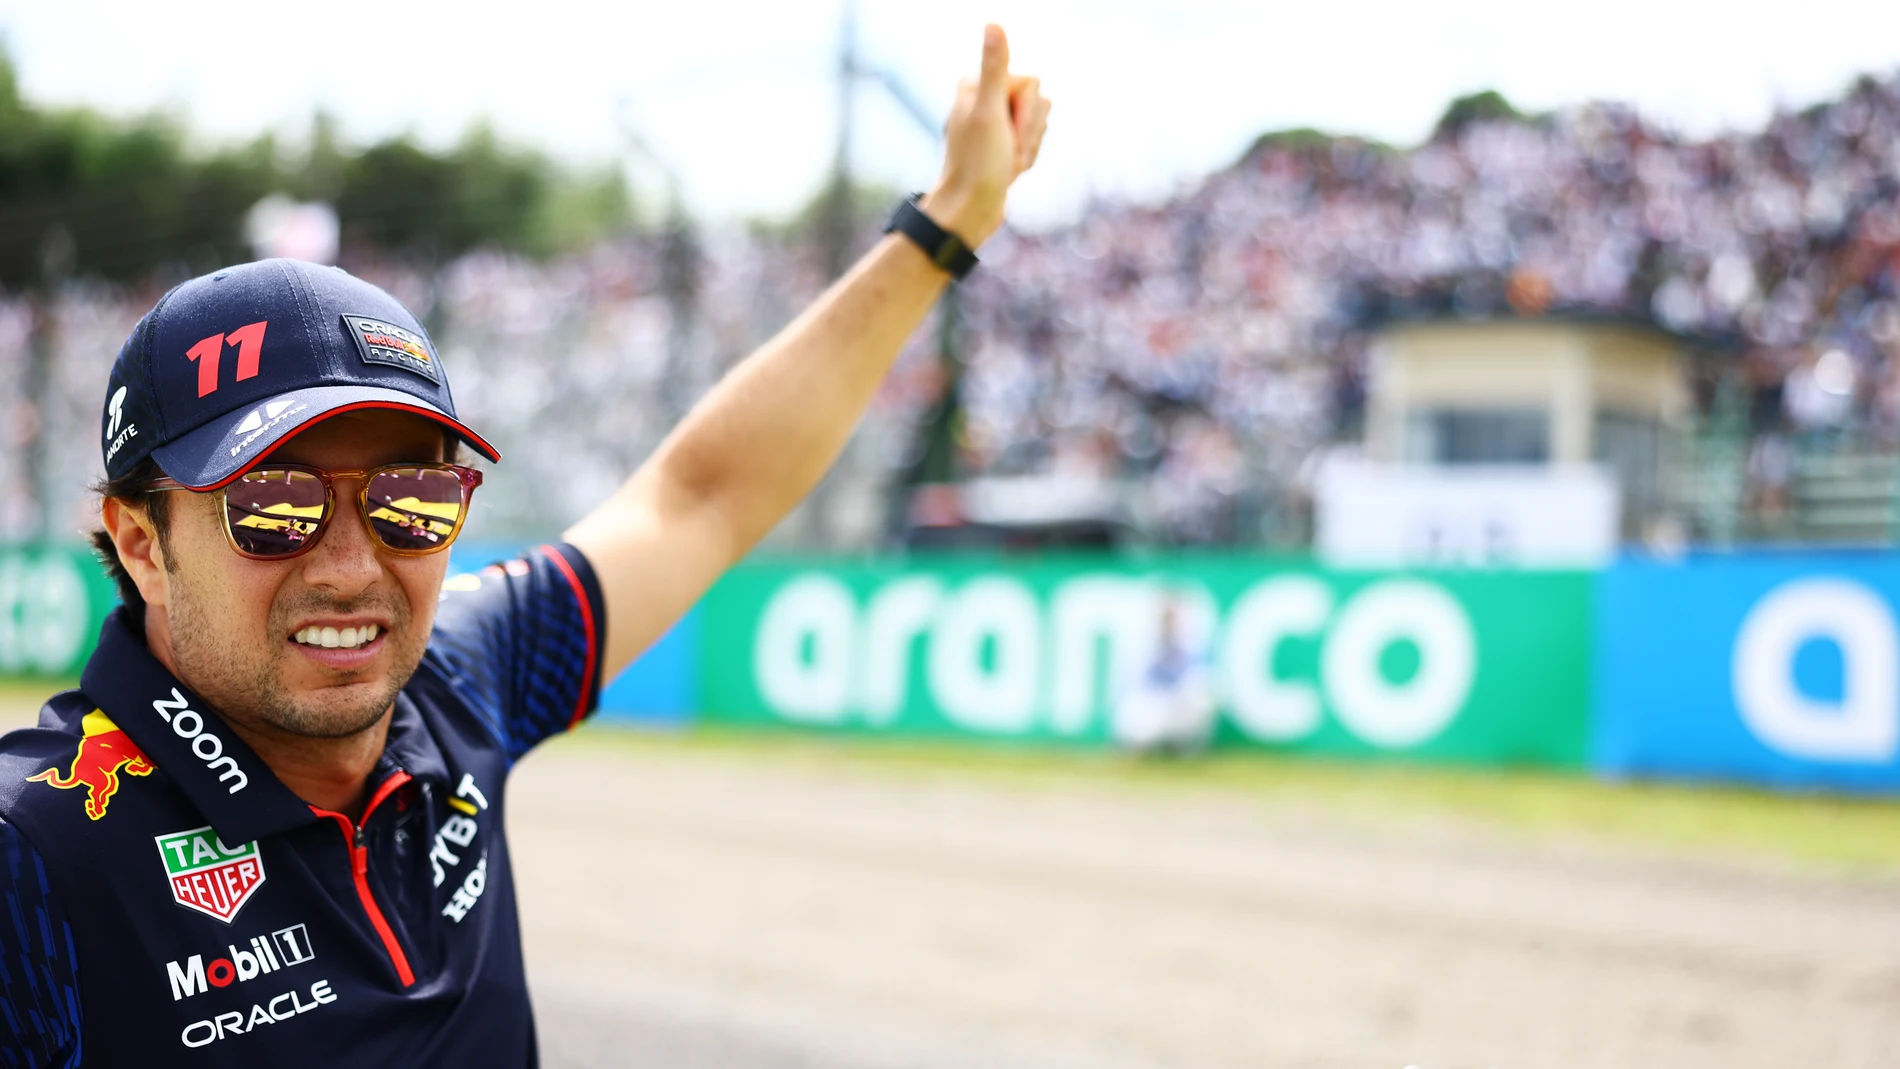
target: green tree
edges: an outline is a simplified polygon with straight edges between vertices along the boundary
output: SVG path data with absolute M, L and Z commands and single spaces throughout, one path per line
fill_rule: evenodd
M 1499 91 L 1485 90 L 1456 98 L 1449 104 L 1434 128 L 1433 139 L 1456 136 L 1467 125 L 1475 122 L 1508 121 L 1524 123 L 1535 121 L 1537 117 L 1518 111 Z
M 273 191 L 335 204 L 347 240 L 398 254 L 426 257 L 450 256 L 487 243 L 539 256 L 575 247 L 632 225 L 633 210 L 617 171 L 564 168 L 540 154 L 510 147 L 478 124 L 449 152 L 435 153 L 403 137 L 354 151 L 343 145 L 329 116 L 317 116 L 306 152 L 287 154 L 270 137 L 207 152 L 190 151 L 182 122 L 161 113 L 116 120 L 87 109 L 39 109 L 20 97 L 13 66 L 0 51 L 0 286 L 21 289 L 75 273 L 135 280 L 163 267 L 173 274 L 194 273 L 249 257 L 241 229 L 250 206 Z

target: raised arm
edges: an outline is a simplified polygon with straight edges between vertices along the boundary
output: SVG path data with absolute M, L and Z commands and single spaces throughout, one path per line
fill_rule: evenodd
M 611 678 L 676 621 L 725 570 L 741 558 L 808 493 L 837 456 L 898 353 L 949 280 L 907 237 L 887 235 L 809 309 L 734 369 L 691 411 L 625 485 L 563 536 L 586 555 L 601 583 L 608 621 L 605 678 Z M 937 184 L 921 205 L 927 215 L 974 247 L 1001 226 L 1008 187 L 1036 160 L 1049 108 L 1036 79 L 1009 74 L 1007 42 L 999 26 L 986 27 L 980 78 L 963 83 L 946 129 L 946 156 Z

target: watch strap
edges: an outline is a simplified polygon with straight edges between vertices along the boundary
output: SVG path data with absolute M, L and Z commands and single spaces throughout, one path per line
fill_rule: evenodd
M 980 262 L 975 254 L 961 238 L 940 226 L 920 209 L 922 193 L 910 195 L 898 206 L 885 231 L 901 233 L 912 241 L 938 266 L 957 280 L 962 280 Z

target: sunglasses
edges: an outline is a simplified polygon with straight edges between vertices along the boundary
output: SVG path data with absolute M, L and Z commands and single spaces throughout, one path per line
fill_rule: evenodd
M 364 471 L 327 471 L 304 465 L 278 465 L 252 469 L 214 492 L 222 506 L 223 528 L 233 549 L 244 558 L 282 562 L 312 550 L 327 529 L 335 504 L 334 480 L 345 478 L 359 479 L 358 506 L 369 533 L 385 550 L 399 555 L 420 556 L 445 550 L 455 539 L 465 518 L 473 491 L 483 482 L 481 471 L 447 463 L 391 464 Z M 155 490 L 192 490 L 170 478 L 161 478 L 151 487 Z

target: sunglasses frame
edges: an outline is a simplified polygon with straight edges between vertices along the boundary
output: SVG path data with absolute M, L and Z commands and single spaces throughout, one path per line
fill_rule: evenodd
M 455 541 L 466 521 L 473 493 L 483 482 L 483 472 L 470 467 L 442 462 L 404 462 L 384 465 L 365 470 L 330 471 L 309 465 L 287 463 L 260 465 L 214 490 L 196 490 L 166 476 L 154 481 L 150 489 L 156 491 L 183 491 L 214 495 L 218 502 L 222 528 L 231 549 L 245 559 L 268 562 L 282 562 L 297 558 L 314 549 L 328 529 L 335 512 L 336 494 L 334 480 L 358 479 L 357 512 L 371 541 L 380 551 L 407 557 L 427 556 L 445 550 Z M 297 471 L 314 476 L 321 481 L 325 492 L 324 506 L 314 531 L 301 547 L 287 554 L 261 555 L 240 548 L 233 530 L 227 495 L 230 487 L 240 485 L 247 477 L 261 472 Z M 461 509 L 448 536 L 437 544 L 418 549 L 403 549 L 390 546 L 377 532 L 369 516 L 368 488 L 375 477 L 386 472 L 418 469 L 444 471 L 456 475 L 461 486 Z

